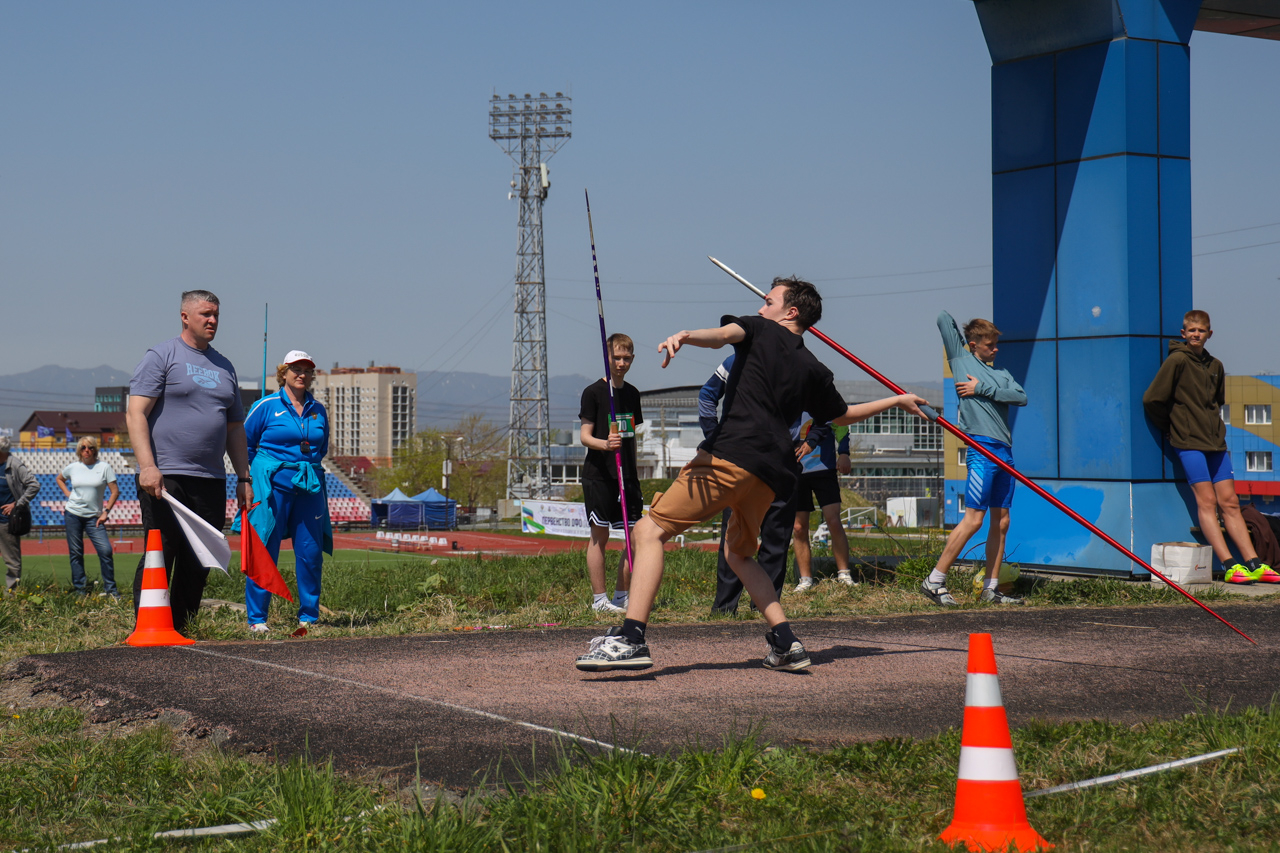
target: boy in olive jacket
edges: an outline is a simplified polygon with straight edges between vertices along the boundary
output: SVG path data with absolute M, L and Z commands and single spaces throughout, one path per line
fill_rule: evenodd
M 1225 581 L 1234 584 L 1280 583 L 1280 575 L 1258 558 L 1241 513 L 1234 485 L 1234 476 L 1226 441 L 1226 428 L 1219 411 L 1225 400 L 1225 367 L 1205 350 L 1205 344 L 1213 334 L 1208 313 L 1195 309 L 1185 314 L 1180 341 L 1170 341 L 1168 355 L 1144 395 L 1143 404 L 1148 418 L 1167 438 L 1183 468 L 1196 499 L 1200 530 L 1226 570 Z M 1218 523 L 1219 508 L 1228 533 L 1245 562 L 1236 561 L 1227 545 Z

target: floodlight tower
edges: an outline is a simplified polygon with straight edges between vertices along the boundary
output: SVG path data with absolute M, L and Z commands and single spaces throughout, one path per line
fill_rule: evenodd
M 492 95 L 489 135 L 518 165 L 509 198 L 519 197 L 518 240 L 514 309 L 515 314 L 510 407 L 507 494 L 508 498 L 541 498 L 550 497 L 550 428 L 547 359 L 542 210 L 550 185 L 546 162 L 571 136 L 571 99 L 557 91 L 553 97 L 542 91 L 538 96 Z

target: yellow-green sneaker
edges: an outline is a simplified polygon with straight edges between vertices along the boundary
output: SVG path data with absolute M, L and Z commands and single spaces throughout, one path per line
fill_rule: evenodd
M 1259 562 L 1259 567 L 1251 574 L 1255 582 L 1264 583 L 1280 584 L 1280 574 L 1274 570 L 1268 564 Z
M 1226 570 L 1224 578 L 1225 582 L 1231 584 L 1253 584 L 1255 580 L 1253 573 L 1248 567 L 1240 563 L 1235 563 Z

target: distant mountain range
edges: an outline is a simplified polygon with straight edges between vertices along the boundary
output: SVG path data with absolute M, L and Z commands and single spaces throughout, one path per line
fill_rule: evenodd
M 95 387 L 127 385 L 131 374 L 105 365 L 90 369 L 68 368 L 49 365 L 24 373 L 0 376 L 0 427 L 16 431 L 34 410 L 73 411 L 92 411 Z M 466 372 L 420 372 L 418 376 L 418 397 L 417 416 L 419 427 L 450 427 L 469 413 L 480 413 L 493 423 L 505 425 L 509 419 L 510 377 Z M 553 429 L 570 429 L 576 419 L 582 390 L 595 379 L 577 374 L 550 377 L 549 394 L 551 424 Z M 936 390 L 940 402 L 941 382 L 909 383 Z
M 419 428 L 452 426 L 469 413 L 481 413 L 491 422 L 504 425 L 510 420 L 511 377 L 465 372 L 431 373 L 421 371 L 418 375 L 418 396 L 417 415 Z M 595 379 L 576 374 L 549 377 L 550 420 L 553 429 L 568 429 L 572 427 L 579 410 L 582 390 Z

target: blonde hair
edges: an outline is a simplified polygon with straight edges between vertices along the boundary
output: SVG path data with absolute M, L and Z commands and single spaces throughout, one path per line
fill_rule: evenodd
M 1184 315 L 1183 328 L 1185 328 L 1189 322 L 1198 322 L 1203 324 L 1206 329 L 1211 329 L 1211 323 L 1209 314 L 1202 310 L 1194 309 L 1189 311 Z
M 280 389 L 284 387 L 285 375 L 291 365 L 282 363 L 278 365 L 276 371 L 277 385 Z M 313 366 L 313 376 L 314 374 L 314 364 Z
M 78 440 L 77 445 L 78 450 L 87 446 L 91 448 L 97 456 L 100 452 L 100 442 L 98 438 L 94 436 L 84 436 Z
M 612 356 L 614 347 L 621 349 L 634 355 L 634 342 L 629 336 L 623 333 L 613 333 L 607 340 L 609 347 L 610 355 Z
M 967 323 L 964 329 L 965 338 L 967 342 L 984 341 L 998 338 L 1002 332 L 990 321 L 980 318 L 974 318 Z

